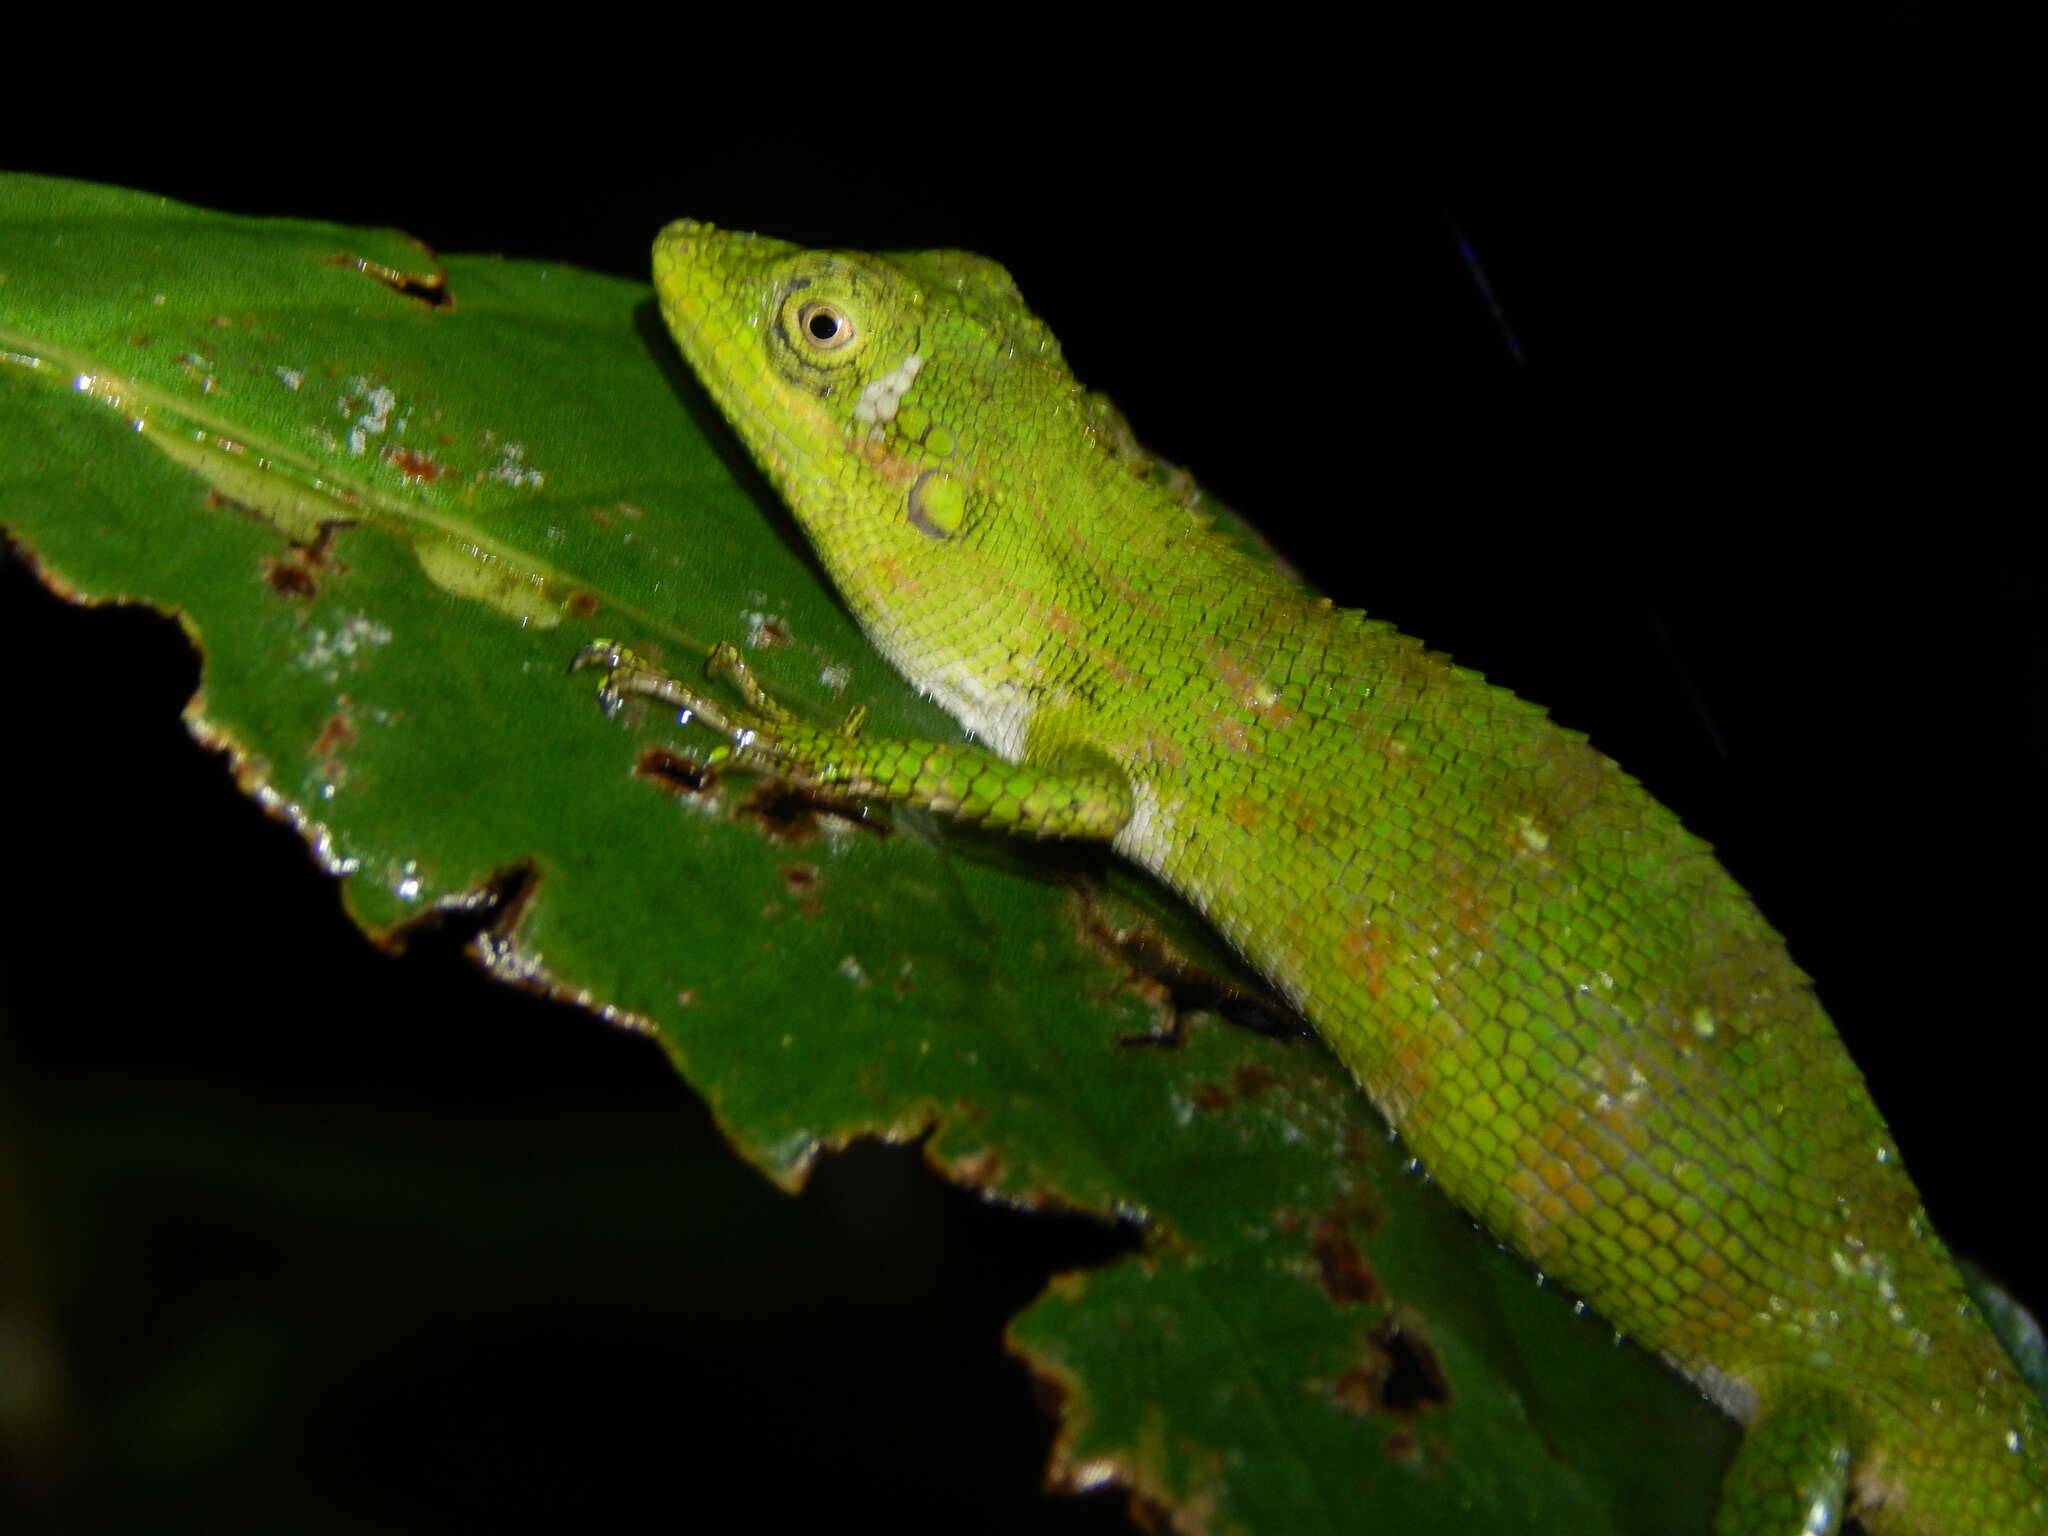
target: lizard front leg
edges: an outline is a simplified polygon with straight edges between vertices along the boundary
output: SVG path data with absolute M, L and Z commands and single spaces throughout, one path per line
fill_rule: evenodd
M 571 671 L 596 666 L 606 671 L 598 696 L 609 712 L 630 696 L 653 698 L 727 737 L 727 743 L 711 753 L 711 762 L 778 776 L 839 795 L 905 804 L 1016 835 L 1108 840 L 1130 820 L 1131 788 L 1121 773 L 1108 763 L 1012 763 L 975 746 L 909 738 L 870 738 L 860 735 L 867 711 L 857 705 L 835 730 L 806 724 L 766 693 L 729 641 L 715 646 L 706 663 L 709 677 L 729 676 L 746 705 L 734 708 L 663 672 L 618 643 L 601 639 L 585 647 L 571 663 Z

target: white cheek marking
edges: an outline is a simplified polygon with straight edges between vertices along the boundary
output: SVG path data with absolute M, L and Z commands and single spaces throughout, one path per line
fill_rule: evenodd
M 893 371 L 874 380 L 864 387 L 856 402 L 853 413 L 856 420 L 869 425 L 881 424 L 893 420 L 902 399 L 912 386 L 924 362 L 919 354 L 909 353 Z

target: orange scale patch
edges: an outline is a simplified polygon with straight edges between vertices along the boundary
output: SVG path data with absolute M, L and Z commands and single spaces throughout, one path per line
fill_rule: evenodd
M 1453 884 L 1446 890 L 1446 898 L 1452 909 L 1453 924 L 1459 933 L 1481 947 L 1489 947 L 1493 941 L 1488 908 L 1477 892 L 1465 884 Z
M 1209 724 L 1211 732 L 1226 749 L 1239 754 L 1249 754 L 1252 750 L 1252 745 L 1242 721 L 1233 716 L 1217 714 L 1210 717 Z
M 1373 997 L 1379 997 L 1385 992 L 1387 984 L 1383 974 L 1388 964 L 1388 957 L 1379 944 L 1377 925 L 1366 923 L 1346 930 L 1340 939 L 1340 963 L 1347 973 L 1359 979 Z
M 883 582 L 894 591 L 914 596 L 922 592 L 921 584 L 916 575 L 905 567 L 902 561 L 892 556 L 884 556 L 877 561 L 876 569 Z
M 1039 608 L 1039 615 L 1051 632 L 1069 639 L 1083 632 L 1083 626 L 1068 610 L 1057 604 L 1048 604 Z
M 900 484 L 910 480 L 923 471 L 923 465 L 898 453 L 890 442 L 863 439 L 859 445 L 860 455 L 872 471 L 886 483 Z
M 1147 748 L 1152 759 L 1170 766 L 1179 767 L 1184 764 L 1184 753 L 1176 737 L 1161 731 L 1155 731 L 1147 738 Z

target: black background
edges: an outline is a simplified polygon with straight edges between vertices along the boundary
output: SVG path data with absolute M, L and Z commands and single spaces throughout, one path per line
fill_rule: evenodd
M 682 213 L 820 244 L 971 247 L 1005 260 L 1084 378 L 1122 403 L 1144 440 L 1257 521 L 1325 591 L 1397 622 L 1580 726 L 1720 848 L 1818 982 L 1952 1245 L 2048 1304 L 2036 1230 L 2041 824 L 2037 295 L 2017 257 L 2040 123 L 2008 38 L 1965 12 L 1863 6 L 1852 20 L 1788 7 L 1766 28 L 1670 17 L 1659 32 L 1441 38 L 1151 35 L 1120 51 L 1085 33 L 934 36 L 901 19 L 738 17 L 734 33 L 591 37 L 364 18 L 344 54 L 246 32 L 10 100 L 0 163 L 141 187 L 209 207 L 404 227 L 438 249 L 557 259 L 639 277 L 653 230 Z M 722 1155 L 702 1109 L 648 1045 L 476 977 L 451 935 L 387 958 L 346 927 L 333 886 L 177 724 L 197 663 L 160 619 L 68 609 L 1 564 L 9 919 L 0 965 L 0 1135 L 18 1171 L 23 1286 L 64 1341 L 69 1417 L 19 1465 L 22 1507 L 46 1529 L 157 1520 L 434 1530 L 730 1499 L 768 1528 L 876 1512 L 914 1529 L 1117 1530 L 1117 1500 L 1039 1501 L 1045 1426 L 998 1330 L 1048 1274 L 1114 1250 L 1115 1233 L 986 1208 L 927 1181 L 912 1154 L 869 1150 L 827 1165 L 802 1201 L 786 1202 Z

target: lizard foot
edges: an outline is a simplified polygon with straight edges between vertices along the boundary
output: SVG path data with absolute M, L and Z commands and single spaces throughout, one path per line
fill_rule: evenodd
M 615 715 L 627 697 L 652 698 L 678 710 L 683 717 L 696 717 L 713 729 L 728 734 L 754 727 L 756 722 L 734 718 L 715 701 L 663 671 L 618 642 L 602 638 L 585 645 L 570 662 L 569 673 L 597 666 L 605 671 L 597 691 L 597 699 L 607 715 Z

